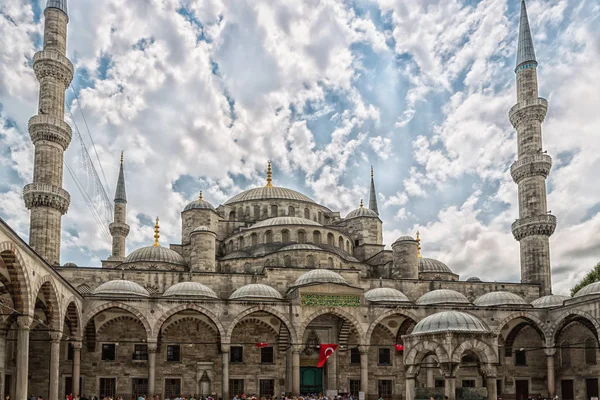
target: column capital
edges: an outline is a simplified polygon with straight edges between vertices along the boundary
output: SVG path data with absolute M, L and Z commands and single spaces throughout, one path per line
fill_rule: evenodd
M 221 343 L 221 352 L 224 353 L 228 353 L 230 352 L 231 344 L 229 343 Z
M 358 349 L 361 355 L 368 355 L 369 351 L 369 346 L 364 345 L 360 345 L 359 344 Z
M 488 364 L 486 365 L 481 366 L 481 370 L 483 374 L 487 379 L 492 378 L 496 378 L 497 376 L 497 370 L 496 366 Z
M 33 322 L 33 317 L 25 315 L 17 317 L 17 325 L 19 330 L 28 330 L 30 329 Z
M 63 334 L 61 331 L 50 331 L 49 334 L 50 337 L 52 342 L 60 342 L 62 338 Z
M 292 353 L 299 354 L 303 351 L 304 347 L 304 345 L 292 345 L 291 347 Z
M 556 353 L 556 348 L 552 347 L 553 348 L 545 348 L 544 351 L 547 357 L 553 357 Z
M 405 376 L 407 380 L 410 379 L 414 380 L 419 373 L 420 367 L 421 366 L 415 365 L 407 365 L 405 368 Z
M 82 343 L 81 339 L 76 339 L 75 341 L 71 342 L 71 344 L 74 350 L 76 351 L 80 351 L 82 348 Z
M 158 352 L 158 343 L 156 342 L 148 342 L 147 345 L 147 353 L 150 354 L 154 354 Z

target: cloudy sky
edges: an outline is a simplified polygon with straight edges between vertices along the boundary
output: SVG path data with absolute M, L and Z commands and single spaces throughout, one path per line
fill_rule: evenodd
M 386 244 L 400 235 L 421 231 L 424 255 L 444 261 L 464 279 L 475 274 L 485 280 L 519 281 L 519 247 L 509 230 L 517 215 L 517 189 L 507 170 L 516 157 L 516 141 L 506 113 L 515 102 L 514 74 L 519 0 L 358 0 L 354 1 L 156 0 L 77 0 L 69 3 L 68 54 L 77 71 L 67 98 L 67 120 L 78 127 L 111 200 L 114 194 L 120 151 L 125 150 L 128 199 L 129 251 L 152 242 L 152 217 L 161 217 L 161 243 L 178 243 L 180 234 L 180 210 L 201 191 L 215 206 L 242 190 L 263 184 L 267 159 L 274 163 L 274 184 L 297 189 L 344 215 L 368 196 L 369 166 L 373 164 Z M 600 62 L 600 7 L 597 0 L 528 0 L 528 8 L 539 65 L 540 96 L 549 99 L 550 108 L 543 127 L 544 145 L 555 161 L 548 183 L 549 207 L 560 223 L 551 241 L 554 293 L 565 293 L 600 260 Z M 32 180 L 33 150 L 27 131 L 27 121 L 37 110 L 38 85 L 31 67 L 32 56 L 41 46 L 44 0 L 1 0 L 0 11 L 0 214 L 22 237 L 27 238 L 29 218 L 21 197 L 22 186 Z M 63 223 L 62 262 L 73 261 L 83 266 L 96 266 L 110 253 L 110 244 L 67 171 L 64 185 L 73 199 Z M 84 182 L 79 145 L 75 138 L 67 152 L 67 162 Z M 97 147 L 92 149 L 86 124 Z

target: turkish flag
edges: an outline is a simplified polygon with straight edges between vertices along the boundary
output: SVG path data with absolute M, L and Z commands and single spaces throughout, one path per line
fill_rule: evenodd
M 404 350 L 404 345 L 402 344 L 394 344 L 394 348 L 395 347 L 398 352 L 399 350 L 399 352 Z
M 255 346 L 259 348 L 264 348 L 268 346 L 268 343 L 266 342 L 259 342 L 255 343 Z
M 320 347 L 320 353 L 319 360 L 317 366 L 317 367 L 321 367 L 325 364 L 327 360 L 334 352 L 338 347 L 338 344 L 321 344 Z

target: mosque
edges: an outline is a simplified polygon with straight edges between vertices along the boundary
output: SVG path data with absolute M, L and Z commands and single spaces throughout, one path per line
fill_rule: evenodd
M 547 210 L 545 181 L 553 159 L 543 151 L 541 126 L 547 111 L 547 100 L 538 97 L 537 65 L 525 5 L 522 1 L 516 67 L 517 101 L 508 114 L 518 136 L 518 158 L 509 170 L 519 190 L 519 213 L 511 232 L 520 244 L 521 283 L 488 282 L 475 276 L 464 280 L 446 264 L 422 255 L 419 235 L 398 237 L 388 250 L 383 242 L 373 174 L 368 202 L 344 216 L 296 191 L 272 183 L 270 163 L 265 185 L 241 192 L 217 207 L 201 195 L 181 210 L 181 243 L 161 244 L 158 218 L 153 241 L 127 254 L 126 184 L 125 167 L 122 159 L 114 202 L 114 222 L 110 224 L 113 251 L 98 268 L 83 268 L 71 263 L 60 265 L 61 219 L 69 207 L 70 194 L 62 188 L 63 155 L 71 139 L 71 128 L 64 120 L 64 93 L 73 76 L 73 64 L 66 58 L 67 0 L 47 0 L 43 47 L 33 58 L 33 68 L 40 86 L 39 112 L 29 120 L 29 131 L 35 150 L 33 183 L 24 186 L 23 197 L 31 216 L 28 244 L 0 219 L 0 305 L 3 317 L 0 332 L 0 393 L 22 400 L 31 394 L 57 400 L 69 393 L 104 396 L 173 398 L 178 395 L 212 396 L 226 400 L 241 394 L 269 397 L 305 393 L 349 393 L 361 399 L 418 399 L 446 395 L 451 399 L 524 399 L 532 395 L 577 399 L 598 398 L 598 334 L 600 330 L 600 283 L 589 284 L 571 297 L 552 295 L 549 241 L 557 221 Z

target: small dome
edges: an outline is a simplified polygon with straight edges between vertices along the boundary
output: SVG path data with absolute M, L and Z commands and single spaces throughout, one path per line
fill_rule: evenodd
M 276 217 L 268 219 L 256 223 L 250 228 L 257 228 L 273 226 L 286 225 L 300 225 L 323 226 L 317 222 L 307 219 L 296 217 Z
M 424 272 L 424 273 L 428 272 L 437 273 L 453 273 L 451 269 L 446 265 L 438 260 L 427 258 L 419 258 L 419 272 Z
M 409 302 L 408 297 L 398 290 L 393 288 L 377 288 L 367 291 L 364 295 L 365 299 L 370 302 L 379 303 L 377 302 L 386 303 L 404 303 Z
M 417 323 L 411 334 L 419 334 L 443 332 L 488 332 L 488 329 L 480 319 L 468 313 L 457 311 L 443 311 L 429 316 Z
M 163 294 L 164 297 L 176 296 L 179 297 L 199 297 L 212 298 L 217 299 L 218 297 L 212 289 L 203 284 L 196 282 L 181 282 L 167 288 Z
M 399 243 L 402 242 L 410 241 L 411 242 L 416 242 L 416 241 L 413 237 L 409 236 L 401 236 L 397 238 L 393 244 Z
M 229 205 L 235 203 L 249 201 L 276 199 L 301 201 L 303 202 L 316 203 L 312 199 L 294 190 L 280 187 L 269 187 L 265 186 L 247 190 L 234 196 L 225 202 L 225 205 Z
M 241 299 L 271 299 L 282 300 L 283 298 L 281 294 L 275 289 L 267 285 L 263 284 L 248 284 L 237 289 L 231 294 L 229 298 L 230 300 Z
M 93 294 L 98 295 L 139 296 L 146 297 L 150 295 L 148 291 L 140 285 L 132 281 L 119 279 L 120 280 L 112 280 L 104 283 L 99 286 L 94 290 Z
M 329 283 L 340 284 L 346 285 L 347 283 L 343 277 L 339 274 L 335 272 L 329 270 L 323 269 L 315 269 L 301 275 L 295 282 L 292 286 L 299 286 L 319 284 Z
M 350 219 L 360 217 L 364 217 L 379 218 L 379 215 L 374 211 L 368 208 L 364 207 L 360 207 L 351 211 L 346 215 L 345 219 Z
M 307 243 L 299 243 L 297 244 L 293 244 L 285 246 L 278 250 L 279 251 L 302 250 L 322 251 L 323 250 L 319 247 L 315 245 Z
M 72 262 L 68 262 L 63 265 L 65 267 L 77 267 L 77 264 L 76 264 Z
M 589 284 L 578 291 L 573 297 L 579 297 L 589 295 L 600 295 L 600 282 L 596 282 Z
M 198 232 L 214 232 L 209 228 L 207 227 L 202 225 L 195 228 L 191 231 L 191 233 Z
M 159 246 L 148 246 L 136 250 L 131 253 L 125 258 L 124 263 L 143 262 L 160 262 L 181 265 L 185 265 L 185 262 L 182 256 L 176 252 L 168 248 Z
M 548 295 L 537 299 L 530 304 L 535 308 L 550 308 L 558 306 L 562 306 L 564 301 L 571 297 L 559 295 Z
M 474 301 L 475 306 L 486 307 L 502 306 L 523 305 L 530 305 L 523 298 L 516 294 L 510 292 L 502 291 L 495 291 L 482 295 Z
M 470 282 L 482 282 L 482 280 L 478 277 L 470 277 L 465 281 Z
M 187 204 L 184 209 L 183 212 L 194 209 L 207 209 L 215 211 L 214 207 L 208 201 L 197 199 Z
M 421 305 L 432 305 L 455 304 L 463 304 L 467 305 L 470 304 L 469 300 L 463 294 L 453 290 L 447 289 L 437 289 L 429 292 L 420 297 L 416 302 L 416 304 Z

